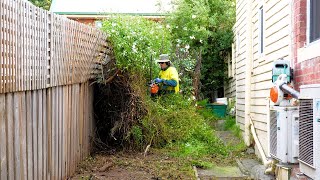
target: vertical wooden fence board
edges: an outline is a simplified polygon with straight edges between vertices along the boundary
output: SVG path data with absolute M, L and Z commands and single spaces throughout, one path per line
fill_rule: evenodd
M 83 118 L 84 104 L 84 84 L 82 84 L 84 83 L 80 84 L 80 92 L 79 97 L 80 101 L 79 104 L 80 108 L 79 113 L 79 147 L 80 159 L 84 158 L 82 157 L 83 151 L 83 129 L 84 127 L 83 122 L 84 116 Z
M 34 168 L 33 163 L 33 146 L 32 129 L 33 129 L 32 124 L 33 119 L 32 118 L 32 112 L 33 114 L 32 107 L 32 101 L 33 103 L 32 97 L 32 93 L 31 91 L 27 91 L 26 94 L 26 104 L 27 108 L 26 113 L 26 121 L 27 125 L 26 129 L 27 137 L 27 178 L 30 179 L 34 179 L 33 172 Z
M 3 11 L 4 11 L 3 3 L 4 2 L 0 1 L 0 22 L 1 20 L 0 27 L 0 41 L 1 39 L 0 43 L 1 47 L 0 45 L 0 52 L 1 54 L 5 51 L 3 49 L 4 45 L 3 47 L 3 42 L 2 42 L 4 39 L 4 33 L 2 29 L 3 29 L 3 15 L 4 15 Z M 4 82 L 2 81 L 4 81 L 3 77 L 4 77 L 3 67 L 1 67 L 0 70 L 0 93 L 4 92 L 3 91 Z M 0 58 L 0 65 L 3 66 L 4 62 L 4 56 L 1 55 Z
M 21 105 L 20 128 L 20 151 L 21 161 L 20 165 L 21 169 L 21 179 L 27 179 L 27 134 L 26 130 L 27 126 L 26 115 L 27 115 L 26 110 L 27 109 L 26 102 L 26 92 L 18 92 L 22 95 L 20 95 L 21 101 Z
M 87 107 L 85 109 L 85 126 L 87 126 L 88 128 L 85 129 L 85 138 L 84 136 L 85 145 L 84 150 L 85 148 L 85 155 L 86 157 L 89 153 L 88 147 L 89 145 L 88 138 L 89 140 L 89 131 L 90 133 L 89 128 L 90 127 L 89 124 L 89 117 L 90 107 L 89 96 L 88 92 L 89 88 L 88 90 L 88 85 L 86 85 L 85 88 L 86 93 L 85 94 L 85 102 L 87 105 Z
M 6 111 L 6 104 L 5 106 L 6 99 L 5 94 L 0 94 L 0 145 L 1 143 L 0 150 L 0 179 L 4 179 L 4 180 L 8 178 L 7 173 L 8 173 L 7 164 L 7 149 L 8 143 L 6 137 L 7 137 L 6 132 L 7 134 L 7 118 L 5 113 Z
M 59 154 L 59 179 L 62 179 L 62 175 L 63 163 L 62 159 L 63 149 L 64 143 L 62 137 L 63 139 L 63 126 L 62 122 L 63 112 L 62 105 L 63 101 L 62 86 L 59 86 L 58 89 L 59 96 L 58 97 L 59 107 L 58 105 L 59 111 L 58 110 L 59 120 L 59 127 L 58 131 L 59 135 L 59 150 L 58 148 Z
M 57 179 L 60 179 L 60 161 L 59 157 L 60 153 L 59 151 L 60 143 L 59 145 L 60 141 L 59 126 L 60 125 L 59 118 L 59 100 L 59 87 L 58 85 L 55 89 L 55 107 L 56 117 L 54 121 L 55 121 L 55 130 L 56 138 L 55 143 L 55 148 L 56 156 L 55 154 L 56 162 L 56 168 L 55 166 L 56 171 L 56 175 Z
M 51 109 L 52 107 L 51 114 L 51 149 L 52 164 L 51 171 L 51 179 L 56 179 L 56 148 L 55 150 L 56 144 L 56 130 L 55 132 L 56 126 L 56 112 L 57 112 L 55 108 L 56 108 L 55 103 L 56 105 L 56 96 L 55 87 L 51 88 Z
M 33 173 L 34 175 L 34 179 L 39 179 L 39 175 L 38 170 L 39 166 L 38 165 L 38 144 L 38 131 L 38 110 L 38 95 L 37 91 L 32 91 L 32 128 L 33 146 L 33 165 L 34 169 Z
M 70 166 L 71 174 L 74 170 L 74 164 L 75 166 L 74 162 L 75 148 L 74 134 L 75 130 L 74 128 L 75 116 L 75 109 L 76 111 L 75 102 L 75 90 L 73 85 L 71 85 L 72 87 L 72 107 L 71 124 L 71 129 L 70 127 L 71 133 L 70 135 L 71 139 L 70 138 L 71 146 L 71 153 L 70 151 L 71 158 Z
M 52 179 L 53 165 L 53 158 L 52 134 L 52 103 L 53 105 L 52 98 L 52 88 L 48 88 L 47 91 L 47 125 L 48 133 L 47 137 L 48 147 L 48 153 L 47 168 L 48 170 L 47 179 L 51 180 Z
M 43 101 L 42 103 L 44 107 L 43 108 L 43 112 L 42 116 L 43 122 L 42 128 L 43 127 L 42 131 L 43 133 L 43 137 L 42 141 L 43 147 L 43 175 L 42 173 L 43 179 L 47 179 L 48 171 L 47 167 L 48 161 L 48 154 L 49 156 L 48 149 L 48 130 L 47 126 L 48 122 L 47 109 L 47 91 L 45 88 L 43 91 Z
M 80 96 L 80 89 L 79 84 L 76 84 L 77 93 L 76 96 L 77 96 L 76 101 L 77 106 L 76 121 L 76 145 L 77 149 L 76 156 L 77 154 L 76 161 L 76 165 L 80 160 L 80 144 L 79 140 L 80 138 L 79 131 L 80 133 L 79 126 L 79 122 L 80 106 L 80 98 L 83 98 L 81 97 Z
M 72 90 L 72 85 L 68 85 L 68 95 L 69 93 L 68 102 L 68 134 L 68 167 L 68 175 L 71 175 L 72 168 L 71 163 L 72 165 L 72 145 L 71 141 L 72 129 L 72 116 L 73 108 L 72 103 L 73 103 L 72 99 L 73 95 Z
M 55 87 L 53 88 L 52 89 L 52 98 L 53 102 L 52 107 L 53 105 L 52 118 L 52 122 L 53 140 L 52 138 L 53 144 L 53 159 L 54 163 L 53 168 L 53 179 L 58 179 L 58 141 L 58 135 L 57 131 L 58 127 L 57 115 L 58 111 L 57 104 L 57 88 Z
M 89 121 L 91 125 L 89 131 L 90 129 L 90 131 L 89 135 L 91 139 L 90 139 L 88 139 L 89 144 L 90 143 L 88 147 L 89 151 L 91 151 L 92 143 L 92 141 L 90 140 L 95 138 L 95 127 L 96 125 L 94 119 L 94 113 L 93 104 L 94 106 L 93 102 L 94 98 L 93 92 L 94 94 L 94 87 L 88 85 L 89 89 L 89 93 L 88 94 L 90 98 L 89 101 L 89 107 L 90 111 L 88 112 L 89 114 L 88 122 Z
M 38 169 L 39 179 L 43 179 L 43 158 L 44 160 L 43 155 L 43 132 L 42 134 L 43 130 L 43 105 L 42 107 L 43 101 L 42 99 L 43 95 L 42 90 L 37 90 L 38 100 L 38 106 L 39 104 L 38 111 L 38 130 L 37 129 L 38 137 Z M 39 83 L 38 84 L 39 86 Z
M 68 144 L 67 135 L 67 131 L 70 129 L 67 129 L 67 122 L 68 114 L 67 116 L 68 110 L 67 111 L 68 103 L 68 88 L 67 86 L 63 86 L 62 88 L 63 98 L 62 106 L 63 112 L 62 122 L 63 126 L 63 133 L 62 138 L 64 143 L 62 157 L 62 164 L 63 162 L 62 171 L 62 179 L 66 179 L 68 174 L 67 171 L 67 148 Z
M 14 157 L 14 146 L 12 142 L 14 142 L 14 133 L 13 114 L 13 97 L 12 93 L 7 93 L 6 98 L 6 106 L 7 126 L 7 140 L 8 144 L 7 145 L 7 149 L 8 175 L 8 180 L 14 180 L 15 178 L 14 174 L 15 170 Z
M 14 133 L 14 137 L 13 141 L 14 147 L 14 157 L 15 175 L 15 179 L 21 179 L 21 178 L 20 169 L 21 171 L 20 162 L 20 145 L 19 147 L 20 141 L 20 136 L 19 132 L 21 127 L 20 126 L 19 121 L 20 117 L 20 113 L 19 111 L 21 107 L 21 103 L 19 93 L 13 93 L 13 107 L 14 115 L 13 113 L 14 127 L 13 131 Z
M 73 149 L 73 165 L 72 163 L 73 169 L 73 173 L 76 169 L 76 164 L 77 160 L 76 162 L 77 154 L 77 142 L 76 138 L 77 128 L 76 129 L 77 121 L 77 109 L 78 111 L 77 104 L 77 93 L 76 84 L 71 85 L 73 86 L 73 102 L 74 106 L 73 113 L 73 119 L 72 121 L 73 125 L 72 129 L 73 129 L 72 139 L 73 145 L 74 146 Z

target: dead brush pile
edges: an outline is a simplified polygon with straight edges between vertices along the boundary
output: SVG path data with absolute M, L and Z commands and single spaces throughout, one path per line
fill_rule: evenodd
M 103 65 L 103 70 L 95 86 L 95 94 L 94 103 L 96 126 L 96 136 L 94 140 L 96 151 L 109 151 L 118 148 L 132 148 L 133 144 L 134 144 L 130 136 L 131 127 L 138 123 L 139 119 L 142 119 L 147 113 L 147 108 L 143 100 L 146 93 L 145 89 L 138 88 L 145 86 L 145 80 L 137 74 L 133 75 L 126 71 L 120 70 L 115 66 L 115 60 L 113 57 L 108 63 Z

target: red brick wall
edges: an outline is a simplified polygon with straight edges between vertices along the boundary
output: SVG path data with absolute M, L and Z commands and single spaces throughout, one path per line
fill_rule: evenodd
M 320 57 L 318 57 L 313 59 L 304 61 L 300 63 L 297 63 L 294 72 L 294 77 L 295 82 L 297 89 L 300 85 L 309 84 L 320 84 Z
M 306 43 L 306 38 L 307 16 L 307 0 L 295 0 L 293 6 L 293 41 L 292 39 L 293 45 L 293 49 L 294 77 L 295 87 L 298 91 L 300 86 L 300 85 L 320 83 L 320 57 L 317 57 L 313 59 L 311 59 L 298 63 L 298 58 L 297 53 L 298 49 L 303 47 Z

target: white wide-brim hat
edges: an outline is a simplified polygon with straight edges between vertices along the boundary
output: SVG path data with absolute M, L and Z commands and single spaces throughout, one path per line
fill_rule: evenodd
M 169 55 L 167 54 L 162 54 L 160 55 L 158 60 L 156 60 L 157 63 L 162 62 L 170 62 Z

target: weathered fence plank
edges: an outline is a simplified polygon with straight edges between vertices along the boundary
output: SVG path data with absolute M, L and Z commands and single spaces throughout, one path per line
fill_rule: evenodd
M 47 179 L 47 175 L 48 171 L 47 167 L 48 161 L 48 143 L 47 138 L 48 134 L 47 121 L 47 107 L 45 106 L 43 107 L 42 120 L 42 132 L 43 136 L 42 140 L 43 148 L 43 170 L 42 175 L 43 179 Z M 43 105 L 47 105 L 47 91 L 45 88 L 42 93 L 42 103 Z
M 43 179 L 43 161 L 44 157 L 43 146 L 43 111 L 43 106 L 40 105 L 43 104 L 43 100 L 42 99 L 43 95 L 42 90 L 38 90 L 37 92 L 39 108 L 38 106 L 38 128 L 37 132 L 38 140 L 38 165 L 39 179 Z
M 13 114 L 13 97 L 12 93 L 8 93 L 6 96 L 6 108 L 7 132 L 7 151 L 8 175 L 8 179 L 10 180 L 14 180 L 15 178 L 14 174 L 15 170 L 14 159 L 14 147 L 12 142 L 14 142 L 14 133 Z
M 7 154 L 6 156 L 7 149 L 7 145 L 6 147 L 7 141 L 6 137 L 7 138 L 6 134 L 7 130 L 7 118 L 5 113 L 6 111 L 5 94 L 0 94 L 0 145 L 1 143 L 0 150 L 0 179 L 7 179 L 8 176 L 7 175 L 8 172 L 7 167 Z
M 38 96 L 37 91 L 33 91 L 32 94 L 32 141 L 33 147 L 32 151 L 33 157 L 33 165 L 34 169 L 33 171 L 34 179 L 39 179 L 38 162 L 38 151 L 39 153 L 38 144 L 38 123 Z
M 53 158 L 52 160 L 53 155 L 53 151 L 52 138 L 53 138 L 52 133 L 52 88 L 48 88 L 50 89 L 47 89 L 47 102 L 46 106 L 47 112 L 47 130 L 48 134 L 47 138 L 48 146 L 47 166 L 48 170 L 47 173 L 48 171 L 47 177 L 48 179 L 52 179 L 53 165 Z
M 33 146 L 32 139 L 33 141 L 32 134 L 32 123 L 33 119 L 32 114 L 32 107 L 31 109 L 33 103 L 32 102 L 32 93 L 31 91 L 27 91 L 26 94 L 26 106 L 28 107 L 26 110 L 26 121 L 27 141 L 27 175 L 28 179 L 34 179 L 33 177 L 34 172 L 33 171 L 34 167 L 33 166 Z

